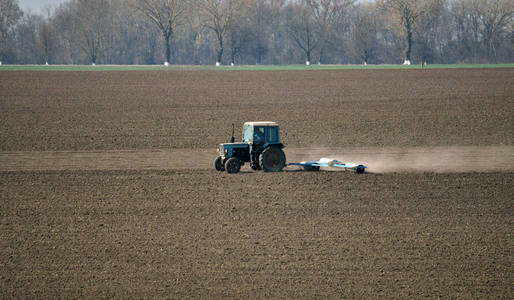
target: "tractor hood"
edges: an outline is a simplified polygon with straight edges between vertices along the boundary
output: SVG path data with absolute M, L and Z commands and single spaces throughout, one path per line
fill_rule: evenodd
M 250 145 L 246 143 L 223 143 L 219 145 L 218 151 L 220 155 L 220 156 L 227 157 L 225 156 L 230 157 L 232 156 L 232 152 L 236 149 L 249 149 L 250 147 Z

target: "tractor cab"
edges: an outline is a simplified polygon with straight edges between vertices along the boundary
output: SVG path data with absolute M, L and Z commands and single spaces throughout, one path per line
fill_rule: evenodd
M 243 126 L 242 140 L 239 144 L 233 142 L 220 144 L 218 149 L 219 155 L 216 159 L 214 165 L 218 171 L 226 171 L 230 173 L 237 173 L 242 165 L 247 162 L 253 170 L 276 171 L 280 171 L 285 165 L 285 155 L 282 149 L 285 146 L 280 142 L 279 125 L 274 122 L 246 122 Z M 231 141 L 234 140 L 233 135 Z
M 243 135 L 242 142 L 248 144 L 254 152 L 260 148 L 265 147 L 269 145 L 278 145 L 282 148 L 283 146 L 280 142 L 279 131 L 279 127 L 277 123 L 273 122 L 246 122 L 243 127 Z

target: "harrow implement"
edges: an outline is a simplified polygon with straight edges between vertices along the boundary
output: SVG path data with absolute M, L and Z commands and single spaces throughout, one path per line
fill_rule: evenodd
M 361 164 L 349 163 L 345 163 L 341 161 L 328 158 L 322 158 L 319 160 L 306 161 L 298 163 L 290 163 L 287 165 L 294 166 L 299 166 L 303 167 L 307 171 L 319 171 L 321 167 L 327 167 L 342 168 L 346 170 L 352 170 L 359 174 L 364 173 L 367 166 Z

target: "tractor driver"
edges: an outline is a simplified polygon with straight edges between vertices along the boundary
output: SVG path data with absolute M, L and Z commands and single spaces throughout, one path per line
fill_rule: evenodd
M 265 129 L 262 127 L 257 127 L 256 129 L 255 127 L 254 138 L 254 143 L 260 145 L 261 145 L 264 143 L 265 139 Z

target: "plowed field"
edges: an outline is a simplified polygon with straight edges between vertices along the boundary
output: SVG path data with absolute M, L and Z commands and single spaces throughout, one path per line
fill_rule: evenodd
M 433 297 L 456 298 L 514 298 L 514 68 L 476 70 L 275 71 L 49 72 L 0 72 L 0 298 L 112 298 L 410 298 Z M 304 172 L 291 167 L 280 173 L 252 172 L 247 165 L 236 175 L 216 172 L 212 166 L 217 143 L 229 140 L 232 122 L 239 132 L 243 121 L 270 120 L 279 122 L 288 162 L 329 157 L 367 164 L 372 172 L 362 175 L 346 172 Z

